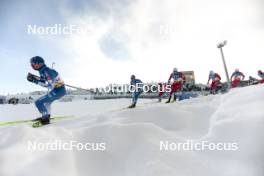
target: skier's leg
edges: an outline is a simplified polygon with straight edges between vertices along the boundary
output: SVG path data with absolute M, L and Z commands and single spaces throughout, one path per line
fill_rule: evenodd
M 164 103 L 170 103 L 171 99 L 171 95 L 170 94 L 168 100 Z
M 132 104 L 135 104 L 137 101 L 136 92 L 133 92 L 132 99 Z
M 217 82 L 216 81 L 212 81 L 211 88 L 211 92 L 209 93 L 214 94 L 215 94 L 217 85 Z
M 176 89 L 176 83 L 173 83 L 171 87 L 171 92 L 170 92 L 168 101 L 165 103 L 170 103 L 172 95 L 175 93 Z
M 169 95 L 169 97 L 167 101 L 164 103 L 170 103 L 172 95 L 172 90 Z
M 134 108 L 135 106 L 137 101 L 136 92 L 133 92 L 132 95 L 132 104 L 127 108 Z
M 236 87 L 239 87 L 241 82 L 240 78 L 239 80 L 238 78 L 237 81 Z
M 175 92 L 173 99 L 173 102 L 175 102 L 177 98 L 177 96 Z
M 180 82 L 178 82 L 175 84 L 174 95 L 173 101 L 175 102 L 177 98 L 177 97 L 176 93 L 182 89 L 182 83 Z
M 42 115 L 43 117 L 46 113 L 47 115 L 47 110 L 45 104 L 46 103 L 48 102 L 50 98 L 49 99 L 49 94 L 48 94 L 44 96 L 35 101 L 35 106 L 36 106 L 38 110 Z
M 50 106 L 52 102 L 58 99 L 59 99 L 66 94 L 66 92 L 65 88 L 62 88 L 58 89 L 54 89 L 46 95 L 38 99 L 35 103 L 35 104 L 39 111 L 42 115 L 43 118 L 51 116 L 50 115 Z
M 232 88 L 238 87 L 240 83 L 240 79 L 235 79 L 232 83 Z
M 128 105 L 128 108 L 134 108 L 135 106 L 136 99 L 135 92 L 133 92 L 132 95 L 132 103 L 129 107 Z
M 137 102 L 139 97 L 142 92 L 140 91 L 138 92 L 136 92 L 135 95 L 135 100 L 134 104 L 136 105 Z
M 234 88 L 235 88 L 235 80 L 233 80 L 231 84 L 231 87 Z
M 222 92 L 223 85 L 222 84 L 219 80 L 216 84 L 216 92 L 217 94 L 220 90 Z
M 65 87 L 60 87 L 62 88 L 52 89 L 54 90 L 49 93 L 51 94 L 53 98 L 52 101 L 48 102 L 46 105 L 46 107 L 48 114 L 51 114 L 51 105 L 54 101 L 59 99 L 65 95 L 66 94 L 66 90 Z
M 132 97 L 132 105 L 128 107 L 131 108 L 135 108 L 136 107 L 137 101 L 139 97 L 142 92 L 143 91 L 139 91 L 137 92 L 133 92 Z
M 164 92 L 159 92 L 159 94 L 158 101 L 161 102 L 162 98 L 162 97 L 164 94 Z
M 47 114 L 51 114 L 51 103 L 46 103 L 44 104 L 47 110 Z

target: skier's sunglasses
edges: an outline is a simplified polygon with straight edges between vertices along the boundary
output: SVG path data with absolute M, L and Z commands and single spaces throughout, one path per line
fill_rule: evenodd
M 44 65 L 42 64 L 31 64 L 31 65 L 34 70 L 38 70 Z

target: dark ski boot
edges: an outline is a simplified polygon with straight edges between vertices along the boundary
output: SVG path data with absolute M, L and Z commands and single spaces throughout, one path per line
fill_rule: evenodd
M 41 117 L 37 118 L 31 121 L 35 122 L 39 122 L 43 125 L 49 124 L 50 122 L 50 115 L 48 114 L 49 115 L 45 115 Z
M 178 96 L 174 95 L 172 103 L 175 102 L 176 102 L 177 97 Z
M 127 108 L 135 108 L 136 106 L 136 104 L 134 103 L 132 104 Z
M 47 116 L 46 118 L 42 118 L 42 120 L 40 121 L 42 125 L 45 125 L 50 123 L 50 115 L 47 119 Z
M 171 99 L 171 97 L 170 95 L 168 101 L 164 102 L 166 103 L 170 103 Z

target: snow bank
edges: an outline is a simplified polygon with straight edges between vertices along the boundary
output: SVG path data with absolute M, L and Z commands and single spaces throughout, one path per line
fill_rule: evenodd
M 264 172 L 263 140 L 264 117 L 263 102 L 264 87 L 260 85 L 251 87 L 235 89 L 224 95 L 201 97 L 172 104 L 146 103 L 151 100 L 141 100 L 138 109 L 130 110 L 119 109 L 131 103 L 128 99 L 97 101 L 85 101 L 54 104 L 53 111 L 55 115 L 76 115 L 74 119 L 58 122 L 42 128 L 32 129 L 28 124 L 0 127 L 0 175 L 9 176 L 49 175 L 84 176 L 88 175 L 97 176 L 204 176 L 263 176 Z M 58 141 L 62 142 L 75 141 L 83 143 L 105 143 L 107 150 L 81 151 L 76 150 L 66 151 L 36 151 L 28 150 L 28 141 L 43 143 Z M 186 151 L 166 150 L 160 150 L 160 141 L 172 143 L 183 143 L 191 140 L 196 144 L 205 141 L 212 143 L 238 143 L 238 150 L 233 151 L 207 150 L 192 150 Z M 0 107 L 0 121 L 10 121 L 10 119 L 29 119 L 34 117 L 38 114 L 32 105 L 20 105 L 16 106 L 4 105 Z

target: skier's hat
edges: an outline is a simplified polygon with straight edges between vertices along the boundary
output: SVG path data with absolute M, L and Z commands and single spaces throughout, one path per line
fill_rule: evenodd
M 129 78 L 134 79 L 136 78 L 135 75 L 130 75 L 132 76 Z
M 34 56 L 36 57 L 32 57 L 30 60 L 30 64 L 31 64 L 34 69 L 35 69 L 35 66 L 32 65 L 35 65 L 37 64 L 41 66 L 37 69 L 36 70 L 38 70 L 44 66 L 45 64 L 45 62 L 43 58 L 39 56 Z

